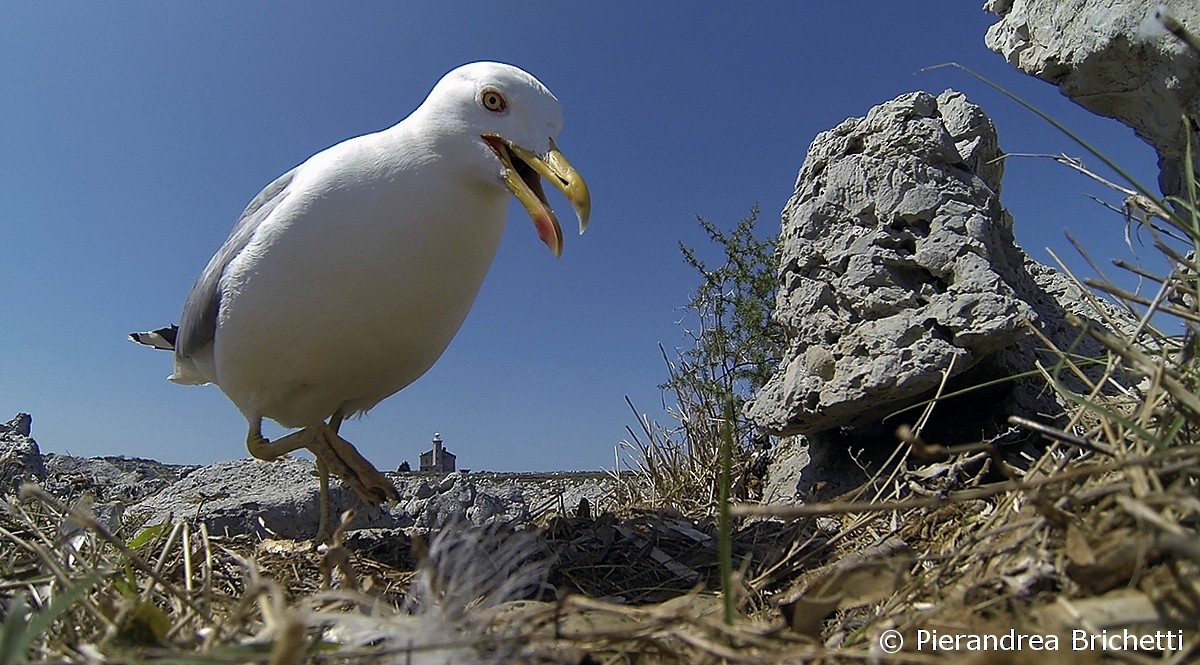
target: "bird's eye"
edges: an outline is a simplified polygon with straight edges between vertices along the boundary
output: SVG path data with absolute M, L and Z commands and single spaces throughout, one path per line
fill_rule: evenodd
M 505 111 L 507 106 L 507 102 L 501 93 L 492 89 L 485 89 L 481 95 L 481 103 L 487 110 L 498 113 Z

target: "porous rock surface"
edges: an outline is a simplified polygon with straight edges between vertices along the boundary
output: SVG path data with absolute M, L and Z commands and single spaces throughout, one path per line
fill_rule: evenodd
M 186 520 L 196 524 L 204 522 L 213 534 L 310 539 L 316 534 L 319 520 L 319 489 L 313 461 L 290 456 L 272 463 L 249 459 L 224 461 L 204 466 L 166 464 L 147 459 L 124 457 L 85 458 L 49 453 L 42 456 L 30 435 L 30 416 L 21 413 L 8 424 L 0 424 L 0 469 L 5 473 L 0 495 L 15 494 L 21 482 L 33 481 L 70 506 L 87 509 L 113 532 L 165 521 Z M 375 507 L 367 506 L 337 480 L 331 481 L 330 498 L 335 517 L 347 508 L 356 510 L 351 529 L 363 533 L 395 533 L 408 528 L 427 529 L 449 524 L 519 524 L 548 510 L 573 511 L 583 498 L 594 505 L 603 503 L 613 489 L 613 480 L 604 474 L 555 473 L 525 474 L 479 472 L 439 474 L 411 473 L 390 474 L 401 498 L 394 505 Z
M 319 498 L 315 467 L 312 461 L 293 457 L 285 457 L 273 462 L 250 460 L 229 460 L 198 468 L 178 481 L 128 508 L 126 515 L 147 522 L 182 519 L 206 522 L 210 532 L 217 534 L 251 534 L 297 539 L 311 538 L 315 535 L 319 519 Z M 330 502 L 334 517 L 350 507 L 357 511 L 352 528 L 401 526 L 389 512 L 360 503 L 351 490 L 336 482 L 330 482 Z
M 180 519 L 206 522 L 211 532 L 307 539 L 316 533 L 319 517 L 319 498 L 315 467 L 310 460 L 288 457 L 275 462 L 236 460 L 200 467 L 172 485 L 128 508 L 127 515 L 146 522 Z M 549 496 L 562 498 L 564 505 L 588 495 L 594 502 L 609 491 L 605 483 L 572 478 L 564 481 L 569 488 L 546 487 L 548 480 L 524 483 L 511 474 L 389 474 L 401 499 L 393 505 L 374 507 L 362 503 L 351 490 L 335 480 L 331 481 L 330 498 L 334 516 L 351 507 L 356 511 L 350 529 L 432 528 L 449 523 L 470 523 L 478 525 L 526 521 Z
M 899 422 L 913 422 L 917 412 L 879 426 L 886 415 L 932 397 L 948 373 L 951 389 L 1032 370 L 1039 347 L 1030 324 L 1065 349 L 1079 334 L 1062 320 L 1066 310 L 1093 320 L 1099 318 L 1080 291 L 1056 273 L 1031 261 L 1013 240 L 1012 218 L 1002 208 L 999 197 L 1003 164 L 994 127 L 982 110 L 957 92 L 947 91 L 936 97 L 923 91 L 903 95 L 816 137 L 798 176 L 794 195 L 785 207 L 780 239 L 780 284 L 774 316 L 786 328 L 789 345 L 779 370 L 748 406 L 748 414 L 761 429 L 783 435 L 810 434 L 850 429 L 885 432 L 889 450 L 896 440 L 889 435 Z M 973 395 L 965 405 L 942 409 L 943 416 L 963 416 L 966 435 L 976 438 L 1012 413 L 1034 416 L 1062 410 L 1040 381 L 1016 381 Z
M 194 465 L 171 465 L 144 458 L 113 456 L 86 458 L 49 453 L 42 456 L 46 471 L 43 487 L 55 495 L 67 497 L 90 493 L 97 502 L 118 502 L 125 504 L 143 499 L 156 493 L 185 477 L 199 467 Z
M 984 9 L 1001 17 L 988 31 L 984 43 L 1018 69 L 1058 86 L 1062 93 L 1088 110 L 1127 124 L 1159 153 L 1160 187 L 1165 195 L 1182 193 L 1185 145 L 1182 117 L 1187 115 L 1195 128 L 1200 119 L 1200 58 L 1183 43 L 1160 28 L 1152 14 L 1162 6 L 1193 34 L 1200 34 L 1200 3 L 1192 0 L 988 0 Z M 1200 154 L 1200 139 L 1193 128 L 1193 154 Z
M 32 417 L 26 413 L 19 413 L 8 422 L 0 425 L 0 493 L 15 493 L 23 481 L 42 481 L 46 476 L 46 470 L 37 443 L 31 436 Z

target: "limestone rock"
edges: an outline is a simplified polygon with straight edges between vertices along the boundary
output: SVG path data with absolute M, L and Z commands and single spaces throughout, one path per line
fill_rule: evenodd
M 314 537 L 319 521 L 319 498 L 315 468 L 310 460 L 289 457 L 270 463 L 248 460 L 234 460 L 192 469 L 177 481 L 126 509 L 126 522 L 148 523 L 168 519 L 187 519 L 206 522 L 212 533 L 271 535 L 299 540 Z M 610 490 L 611 483 L 596 479 L 571 477 L 521 481 L 519 474 L 474 474 L 452 473 L 436 480 L 411 474 L 392 475 L 400 500 L 394 505 L 376 508 L 364 505 L 350 490 L 334 479 L 329 489 L 335 516 L 348 508 L 356 509 L 356 517 L 350 529 L 434 528 L 449 523 L 472 523 L 478 525 L 527 521 L 531 515 L 531 503 L 536 500 L 538 507 L 557 506 L 563 498 L 576 502 L 585 496 L 598 503 Z
M 0 424 L 0 494 L 13 494 L 18 490 L 21 483 L 25 481 L 43 481 L 46 477 L 46 470 L 37 443 L 31 436 L 31 415 L 19 412 L 9 423 Z
M 1032 262 L 1014 243 L 1011 217 L 1002 209 L 999 198 L 1002 163 L 994 126 L 981 109 L 954 91 L 935 97 L 925 92 L 909 93 L 816 136 L 800 172 L 793 197 L 785 208 L 780 240 L 780 284 L 774 316 L 787 330 L 788 348 L 779 370 L 749 405 L 748 414 L 760 428 L 779 434 L 812 434 L 842 428 L 875 428 L 894 446 L 890 432 L 900 422 L 913 422 L 915 413 L 879 429 L 884 416 L 932 397 L 948 373 L 951 390 L 1032 370 L 1039 347 L 1027 324 L 1035 324 L 1063 349 L 1078 335 L 1064 323 L 1061 297 L 1088 319 L 1099 317 L 1062 277 Z M 960 428 L 976 439 L 1009 414 L 1058 413 L 1061 409 L 1040 381 L 1015 381 L 964 398 L 967 402 L 942 408 L 943 421 L 961 420 Z
M 49 453 L 43 456 L 30 435 L 31 417 L 22 413 L 0 427 L 0 491 L 13 494 L 23 480 L 32 480 L 67 504 L 89 510 L 113 532 L 167 520 L 181 519 L 207 523 L 210 533 L 267 535 L 304 540 L 315 536 L 319 520 L 318 482 L 312 461 L 291 456 L 271 463 L 248 459 L 226 461 L 206 466 L 164 464 L 153 460 L 119 456 L 84 458 Z M 334 479 L 329 490 L 335 516 L 352 507 L 357 514 L 350 531 L 374 534 L 362 542 L 389 538 L 400 529 L 440 527 L 451 522 L 481 525 L 522 523 L 547 510 L 573 510 L 581 499 L 600 506 L 613 491 L 614 479 L 604 473 L 457 473 L 441 475 L 404 473 L 391 475 L 401 499 L 394 505 L 377 508 L 364 505 L 352 491 Z
M 170 465 L 147 459 L 121 456 L 86 458 L 48 453 L 43 457 L 47 473 L 44 489 L 66 500 L 89 492 L 97 501 L 104 502 L 114 501 L 126 504 L 138 501 L 155 493 L 184 477 L 199 467 L 192 465 Z
M 486 482 L 486 475 L 476 479 L 462 473 L 450 473 L 435 486 L 422 482 L 405 506 L 406 512 L 412 516 L 417 527 L 432 528 L 451 523 L 469 523 L 480 525 L 529 520 L 529 507 L 520 491 L 503 485 L 494 487 Z
M 114 532 L 168 520 L 204 521 L 212 534 L 248 534 L 299 539 L 313 538 L 319 523 L 319 495 L 315 468 L 311 460 L 289 457 L 271 463 L 250 459 L 232 460 L 205 466 L 163 464 L 152 460 L 123 457 L 82 458 L 52 453 L 41 456 L 35 441 L 29 437 L 31 418 L 21 413 L 7 424 L 0 424 L 0 478 L 5 492 L 14 493 L 22 480 L 35 480 L 52 494 L 73 506 L 87 508 Z M 336 480 L 331 482 L 330 495 L 334 516 L 351 507 L 357 513 L 350 532 L 369 530 L 376 536 L 414 527 L 433 528 L 454 522 L 482 525 L 528 522 L 534 510 L 573 509 L 582 498 L 600 504 L 612 490 L 613 480 L 605 474 L 500 474 L 499 473 L 399 474 L 391 475 L 401 499 L 394 505 L 378 507 L 365 506 L 352 491 Z
M 1194 126 L 1200 121 L 1200 58 L 1179 41 L 1157 27 L 1151 13 L 1162 5 L 1193 34 L 1200 33 L 1200 2 L 1188 0 L 988 0 L 984 9 L 1001 17 L 988 31 L 984 43 L 1021 70 L 1058 86 L 1061 92 L 1088 110 L 1126 124 L 1159 152 L 1160 186 L 1164 194 L 1181 194 L 1185 142 L 1181 117 L 1187 114 Z M 1193 154 L 1200 154 L 1200 139 L 1193 139 Z
M 272 535 L 295 539 L 306 539 L 316 536 L 320 515 L 318 485 L 315 468 L 310 460 L 286 457 L 276 461 L 236 460 L 221 462 L 197 469 L 168 487 L 127 509 L 127 518 L 136 517 L 145 522 L 155 522 L 170 519 L 190 519 L 207 522 L 210 533 Z M 406 526 L 400 518 L 386 510 L 365 505 L 346 487 L 336 480 L 330 482 L 330 499 L 334 517 L 350 507 L 357 512 L 351 528 L 388 527 Z
M 30 414 L 26 413 L 19 413 L 6 424 L 0 426 L 0 436 L 7 435 L 14 435 L 20 437 L 27 437 L 31 436 L 31 428 L 32 418 Z
M 799 435 L 783 438 L 776 444 L 773 456 L 770 460 L 762 500 L 768 503 L 783 503 L 799 499 L 804 502 L 825 500 L 843 495 L 869 480 L 870 473 L 855 462 L 849 454 L 846 442 L 840 438 L 837 432 L 824 432 L 811 435 Z
M 751 404 L 749 414 L 763 429 L 782 434 L 816 432 L 875 419 L 902 403 L 936 388 L 945 370 L 963 371 L 1017 340 L 1023 320 L 1033 317 L 1030 308 L 1013 292 L 1014 270 L 1020 264 L 1007 219 L 992 188 L 998 186 L 999 161 L 990 169 L 990 183 L 973 172 L 958 147 L 952 129 L 963 138 L 977 164 L 996 154 L 994 132 L 982 114 L 960 114 L 948 127 L 937 98 L 922 92 L 904 95 L 817 136 L 800 171 L 793 197 L 785 208 L 780 243 L 780 285 L 774 317 L 786 328 L 790 345 L 781 368 Z M 943 93 L 948 110 L 967 110 L 958 93 Z

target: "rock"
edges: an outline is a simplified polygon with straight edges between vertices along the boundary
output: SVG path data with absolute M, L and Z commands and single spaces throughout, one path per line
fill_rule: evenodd
M 1031 322 L 1061 348 L 1067 348 L 1079 334 L 1063 322 L 1064 302 L 1090 320 L 1100 317 L 1064 278 L 1030 260 L 1014 243 L 1011 217 L 1002 209 L 999 197 L 1003 164 L 994 127 L 982 110 L 954 91 L 935 97 L 925 92 L 909 93 L 816 136 L 800 172 L 793 197 L 784 209 L 780 243 L 780 285 L 774 315 L 787 331 L 788 347 L 779 370 L 748 406 L 748 415 L 760 428 L 780 435 L 813 434 L 849 428 L 858 433 L 858 445 L 894 447 L 892 432 L 900 422 L 913 422 L 919 411 L 883 422 L 883 417 L 931 398 L 948 374 L 947 392 L 1032 370 L 1041 346 L 1028 327 Z M 973 439 L 1004 429 L 1007 414 L 1058 414 L 1062 409 L 1040 380 L 1009 381 L 940 405 L 933 421 L 941 444 Z M 1080 352 L 1099 352 L 1095 345 L 1085 345 Z
M 809 454 L 810 448 L 804 436 L 783 438 L 775 444 L 775 453 L 771 460 L 763 492 L 762 501 L 769 504 L 790 501 L 797 498 L 808 498 L 806 488 L 815 486 L 815 482 L 803 476 L 808 473 L 820 473 L 819 469 L 815 468 Z M 819 445 L 816 450 L 823 449 Z M 835 477 L 843 477 L 840 473 Z
M 0 426 L 0 494 L 15 494 L 24 481 L 44 482 L 47 474 L 37 443 L 31 436 L 31 415 L 19 412 L 12 420 Z
M 349 549 L 371 560 L 403 570 L 413 570 L 419 563 L 413 555 L 411 536 L 400 529 L 390 528 L 371 528 L 351 531 L 346 534 L 344 545 Z
M 435 493 L 435 489 L 426 482 L 422 481 L 418 486 L 415 493 L 415 499 L 427 499 Z
M 1182 195 L 1185 149 L 1182 116 L 1187 115 L 1194 125 L 1200 121 L 1200 58 L 1175 37 L 1158 28 L 1151 14 L 1162 5 L 1193 34 L 1200 33 L 1200 2 L 1188 0 L 988 0 L 984 9 L 1001 17 L 988 31 L 984 43 L 1019 69 L 1058 86 L 1062 93 L 1088 110 L 1128 125 L 1159 153 L 1159 186 L 1164 194 Z M 1193 154 L 1200 154 L 1200 135 L 1193 130 Z
M 172 519 L 206 522 L 214 534 L 250 534 L 297 539 L 313 538 L 320 518 L 317 474 L 311 460 L 290 457 L 271 463 L 248 459 L 227 461 L 205 466 L 170 465 L 146 459 L 119 456 L 87 458 L 53 454 L 41 455 L 36 442 L 30 437 L 31 416 L 22 413 L 0 427 L 0 490 L 12 494 L 23 480 L 32 480 L 69 505 L 88 510 L 113 532 Z M 392 474 L 400 499 L 396 504 L 380 508 L 364 505 L 352 491 L 335 480 L 331 482 L 330 495 L 335 516 L 352 507 L 357 513 L 350 532 L 372 530 L 359 544 L 389 539 L 398 529 L 440 527 L 453 522 L 484 525 L 528 522 L 535 506 L 539 513 L 567 503 L 570 510 L 584 497 L 594 504 L 603 503 L 613 490 L 614 479 L 605 473 L 456 473 L 446 474 Z
M 129 508 L 125 515 L 150 523 L 170 519 L 188 519 L 207 522 L 210 532 L 217 534 L 250 534 L 308 540 L 316 535 L 320 517 L 318 483 L 312 461 L 287 456 L 274 462 L 263 462 L 255 460 L 232 460 L 198 468 L 170 486 Z M 352 507 L 357 513 L 351 528 L 404 526 L 403 520 L 389 511 L 363 504 L 351 490 L 335 480 L 330 482 L 330 498 L 334 519 L 344 510 Z
M 481 526 L 498 522 L 503 523 L 528 520 L 530 514 L 529 509 L 520 490 L 502 483 L 494 485 L 488 482 L 488 475 L 468 476 L 462 473 L 451 473 L 434 486 L 424 482 L 417 487 L 412 499 L 405 504 L 405 511 L 412 516 L 415 526 L 422 528 L 433 528 L 452 523 L 470 523 Z
M 43 458 L 47 471 L 47 478 L 44 486 L 46 490 L 63 499 L 70 499 L 88 492 L 99 502 L 120 502 L 126 504 L 140 500 L 157 492 L 186 476 L 199 467 L 194 465 L 170 465 L 147 459 L 121 456 L 84 458 L 47 453 Z
M 813 140 L 785 213 L 780 239 L 780 286 L 774 316 L 786 329 L 790 345 L 780 369 L 749 406 L 749 415 L 761 428 L 778 434 L 809 433 L 869 422 L 938 387 L 943 371 L 963 372 L 1018 339 L 1021 323 L 1033 314 L 1012 289 L 1014 265 L 1020 265 L 1007 221 L 994 191 L 998 178 L 989 183 L 970 169 L 940 111 L 939 100 L 926 93 L 911 93 L 872 109 L 865 118 L 850 119 Z M 977 136 L 969 142 L 977 147 L 987 142 Z M 947 103 L 960 97 L 955 93 L 945 93 Z M 976 134 L 995 131 L 975 126 Z M 954 122 L 961 135 L 965 122 Z
M 460 477 L 460 475 L 456 473 L 450 473 L 436 486 L 436 491 L 440 493 L 444 493 L 449 491 L 454 488 L 455 485 Z
M 451 473 L 442 479 L 442 483 L 438 483 L 437 489 L 439 493 L 449 492 L 450 490 L 454 490 L 458 483 L 462 478 L 462 474 L 458 473 Z
M 32 418 L 30 414 L 26 413 L 19 413 L 5 425 L 0 426 L 0 436 L 7 434 L 11 434 L 20 437 L 31 437 L 31 428 Z
M 562 489 L 558 499 L 558 505 L 554 508 L 561 513 L 569 514 L 579 512 L 582 506 L 583 511 L 590 512 L 592 499 L 588 497 L 603 496 L 603 489 L 597 484 L 589 483 Z
M 476 493 L 475 497 L 466 510 L 466 518 L 473 524 L 488 524 L 496 520 L 497 516 L 501 517 L 503 521 L 511 521 L 506 514 L 509 504 L 500 498 L 490 494 Z

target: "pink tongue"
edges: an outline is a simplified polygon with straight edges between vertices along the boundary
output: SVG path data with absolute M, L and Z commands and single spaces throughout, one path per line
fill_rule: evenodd
M 535 220 L 535 226 L 540 239 L 552 250 L 557 251 L 556 248 L 561 247 L 561 237 L 556 232 L 556 228 L 553 222 L 553 218 L 548 214 L 539 214 Z

